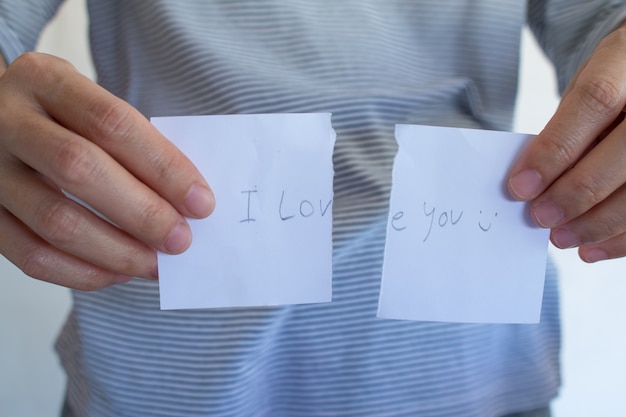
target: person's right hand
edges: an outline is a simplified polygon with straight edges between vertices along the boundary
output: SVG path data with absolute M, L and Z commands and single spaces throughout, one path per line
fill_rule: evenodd
M 71 64 L 53 56 L 37 53 L 27 53 L 18 58 L 4 71 L 0 67 L 0 252 L 29 276 L 80 290 L 91 290 L 126 281 L 134 277 L 157 279 L 157 250 L 173 254 L 183 252 L 191 243 L 191 233 L 185 217 L 204 218 L 213 210 L 214 200 L 208 184 L 191 162 L 135 109 L 77 72 Z M 86 203 L 109 219 L 111 223 L 66 197 L 65 191 Z

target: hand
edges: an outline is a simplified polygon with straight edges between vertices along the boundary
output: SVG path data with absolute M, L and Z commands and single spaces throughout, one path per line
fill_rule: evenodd
M 208 185 L 191 162 L 166 139 L 136 110 L 80 74 L 66 61 L 45 54 L 29 53 L 17 59 L 0 77 L 0 252 L 30 276 L 72 288 L 90 290 L 128 281 L 132 277 L 157 279 L 156 250 L 174 254 L 182 252 L 191 244 L 191 233 L 185 217 L 201 218 L 209 215 L 215 203 Z M 75 196 L 112 221 L 116 226 L 66 197 L 63 191 Z
M 603 40 L 571 81 L 555 114 L 543 130 L 523 153 L 511 170 L 508 182 L 509 193 L 518 200 L 531 201 L 531 214 L 538 225 L 551 229 L 551 241 L 558 248 L 579 247 L 579 256 L 587 263 L 626 255 L 626 129 L 623 110 L 626 104 L 626 26 L 622 26 Z

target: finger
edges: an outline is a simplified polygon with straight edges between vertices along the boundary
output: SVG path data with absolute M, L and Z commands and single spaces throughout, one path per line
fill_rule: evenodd
M 590 152 L 601 142 L 608 136 L 617 128 L 624 122 L 626 114 L 622 111 L 612 123 L 604 129 L 604 131 L 595 139 L 587 149 L 585 153 L 582 155 L 581 159 L 583 158 Z
M 626 49 L 626 32 L 622 30 L 605 39 L 597 49 L 592 57 L 572 82 L 569 92 L 564 96 L 558 109 L 544 129 L 522 154 L 511 170 L 508 183 L 509 192 L 517 199 L 527 201 L 536 198 L 567 170 L 573 167 L 587 150 L 610 124 L 617 118 L 626 103 L 626 83 L 620 82 L 626 70 L 626 63 L 616 51 Z
M 619 235 L 605 241 L 584 245 L 579 248 L 579 257 L 584 261 L 590 263 L 611 259 L 621 258 L 626 256 L 626 233 Z
M 42 70 L 48 76 L 35 78 L 38 83 L 33 90 L 37 100 L 41 105 L 55 120 L 93 142 L 107 152 L 130 172 L 172 204 L 184 216 L 196 218 L 206 217 L 213 210 L 214 200 L 210 188 L 195 166 L 142 115 L 127 103 L 108 92 L 74 70 L 70 71 L 63 65 L 51 67 L 47 65 Z M 36 63 L 28 62 L 24 65 L 44 65 L 35 57 Z
M 626 232 L 626 193 L 626 186 L 623 187 L 584 214 L 576 218 L 553 229 L 551 233 L 551 240 L 558 248 L 569 248 L 579 246 L 586 244 L 596 243 L 611 239 Z
M 82 200 L 106 216 L 121 228 L 150 246 L 169 253 L 180 253 L 189 246 L 191 238 L 189 227 L 182 216 L 168 203 L 152 190 L 132 175 L 99 147 L 47 118 L 22 110 L 14 117 L 23 117 L 28 123 L 22 123 L 20 131 L 12 137 L 11 132 L 7 132 L 9 151 L 19 159 L 48 178 L 59 187 Z
M 575 168 L 566 172 L 547 190 L 531 204 L 531 213 L 536 222 L 543 227 L 555 227 L 581 215 L 602 202 L 622 186 L 626 181 L 626 148 L 626 123 L 621 123 L 591 150 L 577 163 Z M 618 205 L 617 210 L 622 209 Z
M 41 239 L 6 210 L 0 207 L 0 223 L 3 231 L 0 235 L 0 251 L 6 258 L 31 277 L 75 289 L 87 291 L 100 289 L 104 287 L 129 281 L 131 277 L 110 272 L 58 250 Z
M 107 270 L 120 274 L 156 279 L 156 255 L 155 251 L 68 198 L 57 188 L 42 179 L 41 175 L 20 163 L 5 162 L 0 167 L 0 176 L 11 179 L 6 181 L 0 193 L 0 204 L 31 229 L 37 235 L 57 249 Z M 28 210 L 23 207 L 33 208 Z

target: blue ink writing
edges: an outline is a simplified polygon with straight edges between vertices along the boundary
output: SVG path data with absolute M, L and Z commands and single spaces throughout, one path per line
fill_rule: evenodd
M 402 211 L 398 211 L 393 217 L 391 225 L 397 231 L 401 231 L 406 229 L 408 227 L 406 226 L 398 226 L 396 222 L 400 221 L 404 215 L 404 212 Z
M 452 228 L 460 223 L 475 222 L 478 226 L 477 230 L 484 232 L 490 232 L 499 216 L 499 212 L 478 210 L 477 216 L 473 218 L 467 219 L 472 214 L 467 214 L 466 210 L 451 209 L 441 210 L 434 205 L 431 206 L 428 202 L 424 201 L 422 213 L 424 217 L 419 217 L 427 222 L 425 224 L 426 232 L 421 242 L 425 243 L 430 239 L 437 229 L 448 229 Z M 393 230 L 400 232 L 412 227 L 413 223 L 405 211 L 399 210 L 394 212 L 390 217 L 389 224 Z
M 296 216 L 295 215 L 285 216 L 283 216 L 282 211 L 283 204 L 285 193 L 285 191 L 282 191 L 281 197 L 279 205 L 279 215 L 282 221 L 286 221 Z
M 302 218 L 307 218 L 313 216 L 315 213 L 315 206 L 310 200 L 304 199 L 299 202 L 298 207 L 298 212 Z M 281 194 L 280 202 L 278 208 L 279 216 L 282 221 L 286 221 L 292 219 L 296 216 L 296 212 L 293 208 L 291 211 L 284 210 L 285 202 L 285 191 L 283 190 Z M 319 211 L 320 217 L 324 217 L 330 208 L 332 203 L 332 199 L 325 204 L 320 198 L 319 203 Z
M 452 226 L 455 226 L 461 219 L 463 215 L 463 211 L 461 211 L 455 219 L 454 214 L 454 210 L 450 210 L 450 214 L 446 211 L 441 212 L 439 215 L 437 225 L 441 228 L 445 227 L 449 221 Z M 430 222 L 427 234 L 426 235 L 423 240 L 423 243 L 427 241 L 431 234 L 434 222 L 436 215 L 436 208 L 433 206 L 432 210 L 427 210 L 427 202 L 424 202 L 423 209 L 425 217 L 430 217 Z
M 314 214 L 314 208 L 313 204 L 309 201 L 307 200 L 303 200 L 300 204 L 300 213 L 302 217 L 309 217 Z
M 490 230 L 492 226 L 492 224 L 490 221 L 487 226 L 484 226 L 481 218 L 478 223 L 479 228 L 483 231 L 486 232 Z M 498 215 L 497 211 L 496 213 L 495 211 L 494 217 L 497 217 Z M 483 212 L 481 210 L 480 213 L 482 217 Z
M 242 191 L 242 194 L 247 194 L 247 216 L 245 219 L 241 220 L 240 219 L 240 223 L 246 223 L 255 222 L 256 220 L 257 219 L 251 217 L 250 213 L 251 203 L 251 195 L 258 192 L 255 188 L 254 190 L 250 190 Z

